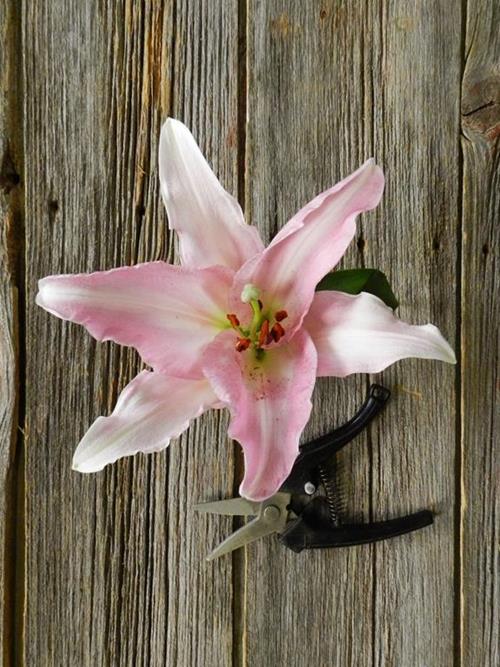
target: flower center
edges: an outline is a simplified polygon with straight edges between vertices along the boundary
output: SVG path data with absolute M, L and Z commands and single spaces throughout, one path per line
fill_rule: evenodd
M 273 343 L 277 343 L 285 334 L 285 330 L 281 323 L 288 315 L 286 310 L 279 310 L 275 312 L 273 318 L 265 317 L 263 304 L 259 297 L 260 295 L 258 288 L 250 284 L 244 287 L 241 297 L 242 301 L 250 306 L 252 311 L 252 318 L 249 327 L 242 327 L 236 314 L 231 313 L 227 314 L 227 318 L 231 326 L 238 334 L 236 341 L 235 347 L 238 352 L 242 352 L 250 348 L 254 350 L 258 358 L 264 355 L 264 345 L 269 345 Z

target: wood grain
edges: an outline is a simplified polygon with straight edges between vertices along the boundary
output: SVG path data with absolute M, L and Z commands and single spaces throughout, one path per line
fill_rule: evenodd
M 453 341 L 456 317 L 454 291 L 459 189 L 457 91 L 459 85 L 461 36 L 459 26 L 447 21 L 445 7 L 396 3 L 323 3 L 313 12 L 310 5 L 287 1 L 251 4 L 249 36 L 249 196 L 252 221 L 262 226 L 269 237 L 304 202 L 374 153 L 388 174 L 388 187 L 381 210 L 362 221 L 358 243 L 344 260 L 349 267 L 361 262 L 388 272 L 402 301 L 401 316 L 412 321 L 435 321 Z M 404 362 L 377 379 L 393 389 L 394 401 L 372 432 L 373 459 L 358 444 L 356 465 L 364 471 L 348 468 L 360 497 L 365 497 L 365 516 L 392 517 L 429 506 L 440 514 L 433 529 L 370 548 L 365 547 L 341 553 L 316 554 L 283 559 L 274 545 L 252 550 L 248 557 L 248 643 L 254 665 L 264 665 L 271 655 L 273 664 L 302 665 L 305 657 L 320 664 L 452 665 L 454 648 L 454 534 L 455 370 L 434 364 Z M 322 395 L 310 429 L 325 429 L 338 410 L 339 395 L 361 396 L 353 381 L 321 388 Z M 307 617 L 316 596 L 321 611 Z M 303 584 L 304 572 L 314 580 L 314 588 Z M 441 68 L 432 79 L 427 75 L 437 62 Z M 325 637 L 325 627 L 335 629 Z M 250 573 L 259 572 L 253 583 Z M 263 620 L 253 627 L 256 616 Z
M 87 271 L 175 256 L 160 199 L 157 174 L 157 147 L 161 121 L 172 111 L 185 118 L 229 188 L 236 189 L 236 152 L 229 143 L 220 140 L 220 130 L 235 124 L 237 95 L 235 73 L 237 15 L 233 3 L 102 2 L 98 4 L 58 0 L 50 3 L 23 4 L 26 95 L 26 199 L 28 282 L 27 317 L 27 550 L 26 664 L 63 665 L 95 665 L 230 664 L 232 659 L 232 573 L 229 559 L 208 570 L 203 559 L 206 550 L 230 531 L 230 521 L 201 521 L 192 514 L 192 501 L 232 493 L 232 448 L 226 443 L 225 426 L 217 416 L 203 419 L 167 453 L 124 461 L 97 475 L 83 476 L 71 472 L 71 456 L 81 436 L 98 415 L 109 413 L 119 391 L 138 370 L 137 355 L 110 344 L 96 345 L 84 330 L 57 320 L 34 306 L 37 279 L 51 273 Z
M 15 570 L 16 538 L 15 527 L 12 520 L 15 515 L 16 493 L 16 446 L 18 433 L 17 408 L 18 393 L 17 316 L 17 295 L 7 272 L 3 267 L 0 271 L 0 487 L 1 491 L 0 500 L 0 554 L 0 610 L 2 626 L 0 637 L 0 653 L 5 663 L 13 657 L 13 651 L 15 628 Z M 0 261 L 5 260 L 5 235 L 1 234 Z M 0 214 L 2 218 L 2 225 L 6 223 L 5 216 L 9 214 L 0 206 Z
M 15 2 L 5 2 L 0 5 L 0 256 L 0 654 L 3 664 L 12 663 L 16 658 L 16 646 L 21 640 L 20 616 L 19 611 L 22 605 L 22 503 L 22 395 L 20 385 L 20 361 L 22 305 L 23 238 L 22 197 L 22 138 L 19 126 L 20 81 L 19 14 Z
M 499 263 L 500 235 L 500 37 L 498 29 L 500 13 L 498 2 L 469 3 L 466 19 L 465 60 L 462 90 L 463 210 L 462 243 L 462 308 L 461 331 L 462 353 L 462 433 L 461 486 L 462 493 L 461 582 L 462 664 L 492 667 L 500 663 L 500 523 L 500 460 L 499 456 L 500 408 L 500 267 Z
M 283 0 L 274 2 L 249 2 L 248 22 L 247 212 L 250 221 L 260 229 L 267 242 L 302 205 L 358 167 L 373 152 L 371 117 L 365 117 L 365 102 L 363 49 L 370 49 L 371 29 L 364 23 L 360 3 L 304 3 Z M 372 546 L 335 551 L 294 553 L 286 551 L 277 541 L 269 540 L 248 548 L 246 563 L 247 584 L 246 637 L 248 649 L 248 664 L 254 667 L 273 665 L 301 667 L 305 664 L 359 666 L 372 664 L 373 585 L 372 580 Z M 304 435 L 306 439 L 331 429 L 351 416 L 364 398 L 367 379 L 360 376 L 343 381 L 331 379 L 320 381 L 315 391 L 313 415 Z M 342 454 L 347 507 L 351 516 L 368 521 L 370 510 L 370 457 L 366 435 L 360 437 Z M 359 265 L 364 258 L 354 242 L 343 261 L 346 267 Z
M 387 185 L 376 225 L 364 225 L 366 262 L 388 272 L 400 301 L 399 316 L 410 323 L 435 323 L 454 346 L 457 316 L 457 249 L 459 218 L 460 183 L 459 124 L 457 91 L 460 85 L 461 39 L 459 12 L 451 22 L 447 3 L 396 2 L 386 2 L 376 20 L 379 24 L 371 68 L 375 149 L 377 158 L 386 171 Z M 435 525 L 401 539 L 376 545 L 374 565 L 374 665 L 453 665 L 455 661 L 456 547 L 458 542 L 455 499 L 457 397 L 455 393 L 456 367 L 432 361 L 405 360 L 383 372 L 383 381 L 393 389 L 394 403 L 373 428 L 373 514 L 385 518 L 429 507 L 435 514 Z
M 500 561 L 498 552 L 500 503 L 498 451 L 500 371 L 499 264 L 500 13 L 495 0 L 429 2 L 350 0 L 152 0 L 20 2 L 5 0 L 0 6 L 0 645 L 4 665 L 41 666 L 301 667 L 311 664 L 340 667 L 496 667 L 499 663 Z M 169 114 L 186 122 L 226 188 L 238 197 L 267 242 L 302 204 L 374 155 L 387 174 L 387 188 L 380 208 L 362 218 L 342 266 L 376 266 L 388 275 L 401 304 L 399 316 L 414 323 L 434 322 L 459 350 L 459 366 L 405 360 L 375 378 L 394 392 L 386 413 L 342 454 L 347 511 L 355 520 L 384 519 L 428 507 L 436 512 L 435 526 L 386 543 L 330 552 L 291 554 L 271 538 L 208 565 L 203 556 L 233 530 L 231 519 L 194 514 L 194 503 L 232 495 L 241 475 L 241 458 L 227 438 L 227 413 L 203 416 L 168 452 L 121 461 L 95 476 L 70 471 L 74 447 L 97 416 L 110 413 L 119 393 L 141 366 L 135 353 L 109 343 L 96 344 L 82 328 L 57 320 L 34 305 L 38 279 L 48 274 L 99 270 L 158 258 L 176 262 L 176 240 L 168 231 L 158 189 L 157 154 L 160 125 Z M 303 439 L 322 433 L 347 419 L 362 402 L 370 379 L 357 375 L 346 380 L 321 379 L 315 392 L 313 414 Z
M 168 554 L 169 600 L 167 647 L 167 665 L 205 665 L 230 666 L 233 660 L 233 580 L 232 561 L 230 557 L 213 564 L 205 563 L 205 555 L 232 531 L 232 521 L 227 518 L 196 514 L 192 508 L 195 503 L 231 496 L 233 492 L 233 446 L 227 437 L 227 414 L 214 412 L 199 425 L 190 429 L 189 442 L 183 440 L 170 450 L 168 496 L 170 519 Z M 237 103 L 238 14 L 236 2 L 224 0 L 200 2 L 177 1 L 173 68 L 174 84 L 171 111 L 173 116 L 182 120 L 191 128 L 204 154 L 227 189 L 236 196 L 238 189 L 238 150 Z

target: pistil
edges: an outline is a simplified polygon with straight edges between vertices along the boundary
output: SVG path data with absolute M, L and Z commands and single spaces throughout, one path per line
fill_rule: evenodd
M 262 301 L 253 299 L 249 302 L 253 312 L 252 321 L 250 327 L 250 338 L 254 339 L 257 333 L 260 329 L 262 325 Z

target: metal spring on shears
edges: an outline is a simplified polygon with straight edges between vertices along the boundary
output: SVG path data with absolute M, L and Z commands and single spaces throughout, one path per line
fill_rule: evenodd
M 339 487 L 338 481 L 340 476 L 339 463 L 334 459 L 330 464 L 328 468 L 324 464 L 320 464 L 318 468 L 320 479 L 325 491 L 328 507 L 330 521 L 335 525 L 341 524 L 341 517 L 344 506 L 341 489 Z

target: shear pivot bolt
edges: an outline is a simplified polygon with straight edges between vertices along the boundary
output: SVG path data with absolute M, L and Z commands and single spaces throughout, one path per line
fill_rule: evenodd
M 307 495 L 311 495 L 315 493 L 316 489 L 315 485 L 311 482 L 307 482 L 304 486 L 304 490 Z
M 275 521 L 279 518 L 280 514 L 280 512 L 279 508 L 273 505 L 269 505 L 264 509 L 263 514 L 264 518 L 268 521 Z

